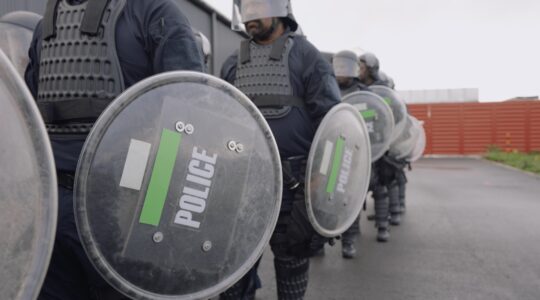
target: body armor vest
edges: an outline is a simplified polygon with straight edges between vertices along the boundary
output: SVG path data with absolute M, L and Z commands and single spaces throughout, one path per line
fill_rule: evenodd
M 43 23 L 43 37 L 39 73 L 39 84 L 37 102 L 49 132 L 87 132 L 93 123 L 110 103 L 125 89 L 120 65 L 116 50 L 115 36 L 116 22 L 125 5 L 125 0 L 90 0 L 78 5 L 71 5 L 64 0 L 49 0 Z
M 271 45 L 259 45 L 249 40 L 243 41 L 241 45 L 236 73 L 235 86 L 248 96 L 261 111 L 267 119 L 275 119 L 285 117 L 290 111 L 292 106 L 304 107 L 303 100 L 293 95 L 289 65 L 289 55 L 294 43 L 293 35 L 286 34 L 282 36 Z
M 355 83 L 354 83 L 348 87 L 342 89 L 340 88 L 341 97 L 343 98 L 344 97 L 347 95 L 361 90 L 357 84 Z

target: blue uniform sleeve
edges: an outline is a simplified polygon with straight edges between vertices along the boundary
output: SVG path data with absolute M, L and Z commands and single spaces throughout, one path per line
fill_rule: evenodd
M 185 15 L 181 12 L 177 4 L 170 0 L 154 0 L 152 1 L 140 1 L 148 6 L 139 12 L 145 15 L 142 19 L 144 23 L 143 26 L 147 31 L 147 49 L 150 53 L 153 60 L 153 70 L 155 74 L 168 71 L 179 70 L 187 70 L 203 72 L 205 69 L 203 55 L 197 44 L 192 30 L 188 20 Z
M 332 68 L 315 47 L 304 38 L 298 38 L 299 42 L 303 49 L 303 66 L 306 66 L 302 74 L 302 81 L 305 93 L 304 97 L 307 110 L 315 124 L 319 124 L 322 119 L 330 109 L 341 101 L 340 91 Z
M 234 85 L 234 83 L 236 76 L 237 59 L 238 59 L 237 55 L 236 53 L 227 58 L 227 59 L 223 64 L 221 70 L 220 77 L 224 80 Z
M 41 48 L 41 25 L 41 20 L 37 25 L 35 30 L 33 36 L 30 47 L 28 50 L 29 62 L 25 71 L 24 77 L 26 84 L 34 98 L 37 99 L 38 84 L 39 78 L 39 71 L 40 51 L 37 50 Z

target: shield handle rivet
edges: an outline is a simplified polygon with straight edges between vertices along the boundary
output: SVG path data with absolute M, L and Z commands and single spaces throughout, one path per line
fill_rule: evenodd
M 176 130 L 181 133 L 185 131 L 183 130 L 186 130 L 186 127 L 184 123 L 180 121 L 178 121 L 175 125 Z
M 229 141 L 227 144 L 227 148 L 231 151 L 237 151 L 237 143 L 234 141 Z
M 162 242 L 164 237 L 163 235 L 164 234 L 160 232 L 156 232 L 153 236 L 153 241 L 156 243 L 160 243 Z
M 236 152 L 240 153 L 244 151 L 244 147 L 243 144 L 238 143 L 236 146 Z
M 192 124 L 188 124 L 185 126 L 185 130 L 186 134 L 190 135 L 194 133 L 194 126 Z
M 209 241 L 205 241 L 202 246 L 202 250 L 205 252 L 207 252 L 211 250 L 212 248 L 212 243 Z

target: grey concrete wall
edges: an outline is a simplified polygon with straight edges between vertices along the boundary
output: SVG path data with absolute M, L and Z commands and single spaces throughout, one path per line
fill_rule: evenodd
M 202 32 L 211 41 L 213 55 L 209 69 L 212 74 L 219 75 L 221 67 L 226 58 L 234 52 L 239 46 L 241 41 L 245 36 L 244 34 L 235 32 L 230 29 L 230 21 L 225 17 L 214 10 L 202 0 L 176 0 L 181 10 L 188 18 L 193 27 Z M 35 12 L 43 16 L 47 0 L 0 0 L 0 15 L 17 10 L 25 10 Z

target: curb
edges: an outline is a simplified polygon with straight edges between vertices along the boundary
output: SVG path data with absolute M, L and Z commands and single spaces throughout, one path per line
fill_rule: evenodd
M 509 170 L 513 170 L 530 176 L 534 177 L 539 180 L 540 180 L 540 175 L 532 172 L 523 170 L 515 167 L 498 162 L 494 161 L 481 157 L 480 158 L 480 159 L 487 162 L 498 166 Z
M 464 158 L 479 159 L 483 159 L 483 156 L 481 155 L 453 155 L 435 154 L 427 154 L 429 155 L 425 155 L 421 158 Z

